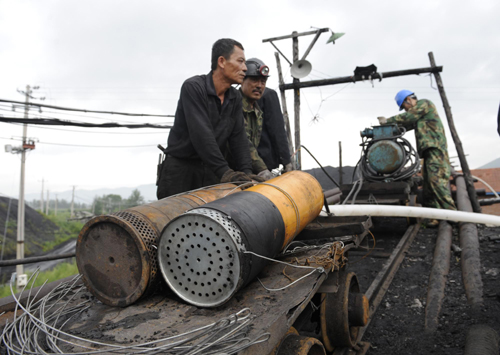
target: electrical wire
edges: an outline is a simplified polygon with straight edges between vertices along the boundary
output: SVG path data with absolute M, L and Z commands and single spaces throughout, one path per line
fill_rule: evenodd
M 336 186 L 340 188 L 340 186 L 333 177 L 332 178 L 324 168 L 314 156 L 304 145 L 301 145 L 299 149 L 302 148 L 304 148 L 315 161 L 320 167 L 322 170 L 327 176 Z M 295 156 L 295 153 L 294 154 Z
M 51 114 L 68 116 L 75 117 L 82 117 L 100 120 L 108 120 L 108 118 L 85 114 L 86 115 L 72 113 L 68 112 L 63 112 L 48 110 L 43 110 L 43 114 L 40 109 L 39 113 L 31 113 L 31 115 L 35 115 L 39 118 L 55 118 L 46 114 Z M 14 111 L 8 106 L 3 106 L 9 108 L 0 108 L 0 111 L 4 111 L 9 112 L 13 115 L 19 115 L 19 117 L 24 117 L 24 112 L 20 112 Z M 138 123 L 134 121 L 123 120 L 115 120 L 116 122 L 129 123 Z
M 70 111 L 93 113 L 112 114 L 116 115 L 135 116 L 139 116 L 162 117 L 176 117 L 173 115 L 166 115 L 144 114 L 126 113 L 122 112 L 104 111 L 91 110 L 71 108 L 49 105 L 34 103 L 30 103 L 32 102 L 27 103 L 22 101 L 16 101 L 10 100 L 0 99 L 0 102 L 12 103 L 22 105 L 28 104 L 30 106 L 43 107 L 61 110 Z
M 56 143 L 37 141 L 37 144 L 55 145 L 60 146 L 84 147 L 89 148 L 131 148 L 152 147 L 157 145 L 142 145 L 120 146 L 110 146 L 88 145 L 67 144 L 63 143 Z M 11 140 L 19 141 L 23 141 L 23 139 L 21 138 L 14 138 L 0 137 L 0 139 Z
M 60 131 L 71 132 L 81 133 L 102 134 L 107 134 L 105 135 L 113 134 L 125 135 L 124 134 L 130 135 L 130 134 L 134 135 L 138 135 L 159 134 L 166 134 L 163 132 L 104 132 L 77 130 L 65 129 L 49 127 L 39 126 L 37 127 L 33 127 L 31 128 L 38 129 L 43 129 Z M 10 124 L 19 126 L 23 124 L 15 123 L 8 123 Z
M 147 123 L 145 124 L 120 124 L 115 122 L 111 122 L 99 124 L 83 122 L 64 120 L 54 118 L 50 119 L 42 119 L 44 118 L 37 119 L 8 117 L 0 117 L 0 122 L 15 123 L 31 124 L 44 125 L 59 125 L 68 126 L 89 127 L 112 128 L 122 127 L 127 128 L 155 128 L 168 129 L 172 128 L 172 125 L 160 125 Z
M 418 153 L 409 142 L 409 141 L 402 137 L 407 132 L 403 127 L 399 127 L 401 133 L 390 138 L 391 139 L 385 138 L 367 140 L 365 136 L 361 144 L 362 150 L 362 155 L 360 160 L 358 163 L 363 179 L 370 182 L 385 182 L 405 180 L 410 178 L 420 171 L 420 159 Z M 402 164 L 393 172 L 389 174 L 380 173 L 374 170 L 370 165 L 368 157 L 368 153 L 370 149 L 375 143 L 384 140 L 389 140 L 395 143 L 400 147 L 403 154 Z

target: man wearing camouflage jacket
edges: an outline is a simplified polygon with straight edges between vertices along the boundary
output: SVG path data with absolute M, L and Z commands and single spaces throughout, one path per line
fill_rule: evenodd
M 427 207 L 456 210 L 455 204 L 453 200 L 448 186 L 451 170 L 447 148 L 447 142 L 443 125 L 438 115 L 435 105 L 430 101 L 425 99 L 419 100 L 412 91 L 406 90 L 401 90 L 396 96 L 396 101 L 401 111 L 403 108 L 406 112 L 386 119 L 385 117 L 378 117 L 380 124 L 397 124 L 402 126 L 409 130 L 414 129 L 416 138 L 417 148 L 420 157 L 424 159 L 423 174 L 424 181 L 423 185 L 424 201 L 424 206 Z M 437 221 L 432 221 L 431 224 L 436 224 Z
M 279 117 L 273 117 L 277 113 L 270 107 L 267 117 L 257 102 L 258 100 L 262 99 L 266 86 L 267 79 L 269 75 L 269 68 L 260 59 L 254 58 L 246 60 L 247 70 L 246 75 L 241 86 L 243 113 L 245 120 L 245 128 L 249 142 L 250 154 L 252 162 L 252 169 L 253 173 L 267 180 L 273 177 L 272 173 L 269 171 L 276 166 L 267 166 L 266 162 L 272 163 L 276 165 L 276 159 L 272 155 L 276 153 L 272 147 L 260 147 L 265 126 L 264 117 L 268 120 L 278 121 Z M 285 146 L 287 151 L 283 154 L 285 158 L 281 159 L 285 167 L 285 171 L 292 171 L 292 165 L 289 158 L 288 145 L 287 139 L 282 118 L 281 119 L 281 124 L 267 125 L 268 129 L 264 138 L 268 140 L 267 145 L 271 145 L 271 140 L 276 142 L 280 147 Z M 279 128 L 284 132 L 278 132 Z M 266 154 L 269 156 L 262 156 Z

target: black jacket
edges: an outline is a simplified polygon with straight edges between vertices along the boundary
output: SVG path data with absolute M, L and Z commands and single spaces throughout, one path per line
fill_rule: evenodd
M 199 159 L 205 164 L 220 178 L 229 168 L 228 164 L 224 158 L 225 151 L 228 143 L 235 160 L 237 169 L 246 173 L 251 173 L 251 161 L 249 151 L 248 141 L 245 130 L 240 92 L 231 87 L 226 91 L 222 105 L 216 93 L 211 72 L 206 75 L 195 76 L 186 80 L 182 86 L 175 117 L 174 124 L 170 132 L 168 139 L 167 153 L 174 157 L 184 159 Z
M 264 161 L 269 170 L 279 167 L 279 164 L 285 165 L 290 163 L 290 153 L 288 145 L 288 141 L 279 100 L 276 91 L 267 87 L 258 103 L 263 112 L 263 128 L 260 142 L 257 148 L 259 155 Z

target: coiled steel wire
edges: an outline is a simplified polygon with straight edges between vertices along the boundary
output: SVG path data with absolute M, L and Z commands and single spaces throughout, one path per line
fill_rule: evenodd
M 13 291 L 13 278 L 10 283 L 11 290 L 14 298 L 17 303 L 13 320 L 5 325 L 0 339 L 6 350 L 6 354 L 77 354 L 81 355 L 94 354 L 167 354 L 184 355 L 207 354 L 234 354 L 248 347 L 269 340 L 270 333 L 264 333 L 251 340 L 247 335 L 251 324 L 255 317 L 248 308 L 212 323 L 192 330 L 188 332 L 143 343 L 131 345 L 126 345 L 102 342 L 77 336 L 62 330 L 68 323 L 91 306 L 91 300 L 77 301 L 77 297 L 81 296 L 84 286 L 78 284 L 80 276 L 77 276 L 70 281 L 62 283 L 36 302 L 35 299 L 38 294 L 32 295 L 32 288 L 28 288 L 28 298 L 24 305 L 20 301 L 22 294 L 26 292 L 26 286 L 22 291 L 20 295 L 16 297 Z M 38 270 L 30 277 L 29 284 L 33 285 L 38 275 Z M 18 316 L 18 310 L 24 311 Z

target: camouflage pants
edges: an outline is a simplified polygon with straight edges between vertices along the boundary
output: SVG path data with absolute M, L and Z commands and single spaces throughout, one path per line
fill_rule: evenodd
M 448 185 L 451 171 L 447 154 L 440 149 L 434 148 L 429 148 L 422 153 L 424 158 L 423 175 L 423 202 L 425 207 L 456 210 L 455 204 L 451 196 L 451 193 Z

